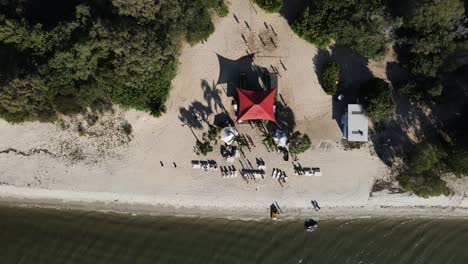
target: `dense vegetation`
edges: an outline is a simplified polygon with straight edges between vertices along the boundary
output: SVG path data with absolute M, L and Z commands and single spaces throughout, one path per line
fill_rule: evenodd
M 222 0 L 163 0 L 159 1 L 139 0 L 129 2 L 124 0 L 92 1 L 62 1 L 54 0 L 40 1 L 7 0 L 0 2 L 0 53 L 2 60 L 0 67 L 0 116 L 11 122 L 18 122 L 28 120 L 52 120 L 57 112 L 68 113 L 76 113 L 88 107 L 97 110 L 107 109 L 112 102 L 120 105 L 150 112 L 156 117 L 166 110 L 164 105 L 167 98 L 171 83 L 176 71 L 178 47 L 181 39 L 185 38 L 190 44 L 206 39 L 214 30 L 209 11 L 211 8 L 222 11 L 225 6 Z
M 459 20 L 464 12 L 463 4 L 458 0 L 433 0 L 431 1 L 411 1 L 405 4 L 406 10 L 397 11 L 396 15 L 403 16 L 404 22 L 398 33 L 398 51 L 403 63 L 407 66 L 414 75 L 435 77 L 446 59 L 456 50 L 456 21 Z
M 316 1 L 310 1 L 310 5 L 304 9 L 292 25 L 292 29 L 301 37 L 310 42 L 322 48 L 331 44 L 333 39 L 339 44 L 347 45 L 363 56 L 369 58 L 378 58 L 383 56 L 386 50 L 386 46 L 391 42 L 392 32 L 398 26 L 398 22 L 391 19 L 383 2 L 379 0 L 320 0 Z
M 289 144 L 289 152 L 296 155 L 304 152 L 310 148 L 311 147 L 311 143 L 310 139 L 307 134 L 301 134 L 301 133 L 297 131 L 292 134 Z
M 382 79 L 374 78 L 362 84 L 359 90 L 359 102 L 361 103 L 368 114 L 374 121 L 379 121 L 390 115 L 394 110 L 394 103 L 392 97 L 392 92 L 388 83 Z
M 255 0 L 255 1 L 259 7 L 260 7 L 267 12 L 271 13 L 275 13 L 280 11 L 283 5 L 283 4 L 282 0 Z
M 329 62 L 325 67 L 323 71 L 321 79 L 322 85 L 323 88 L 328 95 L 334 95 L 337 89 L 339 80 L 339 65 L 335 62 Z
M 448 190 L 445 182 L 439 177 L 438 173 L 442 168 L 440 151 L 433 145 L 426 143 L 421 143 L 415 147 L 415 148 L 409 155 L 407 163 L 407 168 L 398 178 L 400 184 L 405 190 L 412 191 L 418 195 L 424 197 L 435 196 L 439 196 L 443 194 L 447 194 Z

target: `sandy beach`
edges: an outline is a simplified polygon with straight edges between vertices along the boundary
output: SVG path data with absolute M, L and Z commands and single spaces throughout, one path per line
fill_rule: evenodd
M 324 92 L 317 79 L 314 60 L 318 49 L 295 36 L 285 19 L 278 14 L 266 14 L 247 0 L 231 1 L 229 16 L 222 18 L 214 17 L 215 31 L 206 42 L 191 46 L 185 43 L 181 49 L 177 74 L 167 105 L 167 113 L 157 119 L 146 113 L 115 107 L 115 112 L 103 114 L 95 124 L 90 124 L 86 116 L 64 117 L 53 123 L 32 122 L 12 125 L 0 119 L 0 199 L 3 203 L 24 204 L 52 207 L 179 215 L 213 215 L 236 218 L 249 217 L 269 217 L 269 204 L 276 201 L 284 212 L 284 217 L 300 217 L 312 214 L 322 217 L 345 216 L 468 216 L 468 179 L 454 177 L 447 180 L 454 195 L 423 199 L 410 194 L 371 190 L 377 179 L 389 179 L 391 171 L 374 153 L 370 142 L 358 150 L 346 150 L 341 143 L 341 131 L 333 113 L 333 99 Z M 295 176 L 292 164 L 283 160 L 282 155 L 268 151 L 261 142 L 261 132 L 247 125 L 238 127 L 239 132 L 250 135 L 255 143 L 254 147 L 232 165 L 239 169 L 259 157 L 266 161 L 267 178 L 245 181 L 241 177 L 224 179 L 219 171 L 192 170 L 191 160 L 204 159 L 216 160 L 220 166 L 228 165 L 219 153 L 219 144 L 206 158 L 198 156 L 193 152 L 196 137 L 200 137 L 217 115 L 227 111 L 234 120 L 230 94 L 230 76 L 225 75 L 227 61 L 235 62 L 251 53 L 255 53 L 254 66 L 278 70 L 279 75 L 278 86 L 280 95 L 292 111 L 295 129 L 308 134 L 312 141 L 312 148 L 298 156 L 301 166 L 320 167 L 323 173 L 321 177 Z M 281 168 L 289 177 L 288 182 L 282 184 L 270 177 L 272 168 Z M 132 133 L 129 137 L 120 127 L 127 122 L 132 126 Z M 313 210 L 310 200 L 318 200 L 322 209 L 317 212 Z

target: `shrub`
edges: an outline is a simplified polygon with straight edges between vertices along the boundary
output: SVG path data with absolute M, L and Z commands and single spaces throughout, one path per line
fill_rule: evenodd
M 446 162 L 451 171 L 455 174 L 459 176 L 468 176 L 468 150 L 464 148 L 456 146 L 452 153 L 448 155 L 447 160 Z
M 399 94 L 406 97 L 412 101 L 418 101 L 422 99 L 423 95 L 423 88 L 421 84 L 417 82 L 413 81 L 409 81 L 405 82 L 401 82 L 396 85 L 396 89 Z
M 420 101 L 424 99 L 428 100 L 437 97 L 441 96 L 444 90 L 444 86 L 436 80 L 430 78 L 424 81 L 405 81 L 401 82 L 396 85 L 396 89 L 399 94 L 406 97 L 412 101 Z
M 196 142 L 195 151 L 197 155 L 199 155 L 201 154 L 205 156 L 209 153 L 213 151 L 213 147 L 211 145 L 209 141 L 203 141 L 197 140 Z
M 444 86 L 440 83 L 435 83 L 427 88 L 427 94 L 432 97 L 437 97 L 441 96 L 444 90 Z
M 377 122 L 385 118 L 394 112 L 394 103 L 392 97 L 390 86 L 387 82 L 382 79 L 377 78 L 373 78 L 362 85 L 359 90 L 359 99 L 369 116 Z
M 437 148 L 432 145 L 428 143 L 421 143 L 423 144 L 418 144 L 415 148 L 411 153 L 409 157 L 408 164 L 408 169 L 410 173 L 415 174 L 420 174 L 428 171 L 432 171 L 436 168 L 439 163 L 439 157 Z
M 311 14 L 307 6 L 302 12 L 298 18 L 294 21 L 291 27 L 294 32 L 300 37 L 305 40 L 315 45 L 320 48 L 325 48 L 331 44 L 332 38 L 330 34 L 326 33 L 327 32 L 323 27 L 320 22 L 320 18 L 315 16 Z
M 338 86 L 339 76 L 339 67 L 337 63 L 335 62 L 329 62 L 325 67 L 325 68 L 322 74 L 322 86 L 325 91 L 328 95 L 334 95 Z
M 301 133 L 297 131 L 295 132 L 294 132 L 290 140 L 289 145 L 289 152 L 292 154 L 297 154 L 302 153 L 309 149 L 311 145 L 311 142 L 307 134 L 301 134 Z
M 129 122 L 125 121 L 121 124 L 121 128 L 124 133 L 128 136 L 130 136 L 133 130 L 131 124 Z
M 225 1 L 221 1 L 215 9 L 218 16 L 222 17 L 226 17 L 229 13 L 229 9 L 228 6 L 223 2 Z
M 445 181 L 444 181 L 438 176 L 430 174 L 426 175 L 421 175 L 411 176 L 405 173 L 398 176 L 397 179 L 400 185 L 404 190 L 413 192 L 417 195 L 421 197 L 427 198 L 432 196 L 449 195 L 449 190 Z
M 417 195 L 422 197 L 439 196 L 445 194 L 446 196 L 449 192 L 446 182 L 441 179 L 439 174 L 440 160 L 439 149 L 428 143 L 419 143 L 409 155 L 406 162 L 407 166 L 406 170 L 397 177 L 401 187 L 405 190 L 414 192 Z
M 292 25 L 293 31 L 302 38 L 322 48 L 330 45 L 333 39 L 339 44 L 347 45 L 364 57 L 378 59 L 385 55 L 387 45 L 391 44 L 393 32 L 399 25 L 398 19 L 393 20 L 387 11 L 382 1 L 378 0 L 374 1 L 356 0 L 323 0 L 319 1 L 311 1 L 310 7 L 305 8 L 303 12 L 295 20 Z
M 283 4 L 282 0 L 255 0 L 258 6 L 264 10 L 269 13 L 276 13 L 280 11 L 283 5 Z

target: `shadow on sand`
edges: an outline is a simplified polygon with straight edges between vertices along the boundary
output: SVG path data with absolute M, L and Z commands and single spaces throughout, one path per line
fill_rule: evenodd
M 236 97 L 236 89 L 239 85 L 239 73 L 245 73 L 247 77 L 246 84 L 246 89 L 253 90 L 262 90 L 263 79 L 264 75 L 269 73 L 268 69 L 257 65 L 254 62 L 254 58 L 255 54 L 250 54 L 234 60 L 229 59 L 218 54 L 217 54 L 219 65 L 220 71 L 218 79 L 216 85 L 221 84 L 226 84 L 226 93 L 228 97 Z
M 332 99 L 332 117 L 337 123 L 342 130 L 341 117 L 345 112 L 348 104 L 357 102 L 358 91 L 361 84 L 374 77 L 368 68 L 368 61 L 355 53 L 349 48 L 340 45 L 336 45 L 331 48 L 331 55 L 327 50 L 319 49 L 316 55 L 313 59 L 313 63 L 315 67 L 319 82 L 322 86 L 323 82 L 322 75 L 324 68 L 328 62 L 335 61 L 339 66 L 340 72 L 339 81 L 339 85 L 336 92 Z M 338 100 L 338 94 L 343 94 L 344 96 L 342 100 Z
M 181 107 L 179 110 L 179 120 L 185 125 L 186 125 L 192 129 L 203 129 L 203 123 L 208 123 L 208 119 L 209 115 L 213 113 L 210 107 L 205 105 L 198 101 L 193 101 L 189 106 L 185 108 Z

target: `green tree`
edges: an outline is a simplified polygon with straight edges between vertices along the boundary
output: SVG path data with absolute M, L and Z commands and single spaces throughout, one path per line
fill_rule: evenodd
M 432 196 L 449 195 L 449 190 L 445 181 L 438 176 L 432 174 L 420 175 L 411 175 L 404 173 L 396 177 L 400 185 L 404 190 L 413 192 L 417 195 L 421 197 L 428 198 Z
M 464 148 L 458 147 L 454 149 L 454 150 L 448 158 L 447 162 L 452 172 L 458 175 L 468 176 L 468 150 Z
M 41 24 L 37 24 L 31 27 L 27 25 L 25 20 L 17 21 L 19 20 L 11 20 L 4 17 L 0 15 L 0 42 L 13 45 L 20 51 L 29 51 L 35 55 L 42 55 L 49 50 L 48 42 L 49 34 L 43 30 Z
M 413 174 L 421 174 L 421 173 L 433 170 L 439 165 L 440 159 L 438 154 L 438 150 L 432 145 L 428 143 L 421 143 L 423 144 L 418 144 L 415 148 L 411 153 L 409 157 L 408 164 L 409 172 Z
M 160 1 L 150 0 L 111 0 L 112 4 L 116 9 L 118 14 L 128 16 L 135 18 L 140 22 L 145 22 L 152 21 L 156 19 L 156 14 L 160 11 L 161 5 Z
M 311 144 L 311 143 L 310 139 L 307 134 L 302 134 L 296 130 L 291 137 L 289 145 L 289 152 L 292 154 L 296 154 L 296 155 L 304 152 L 310 148 Z
M 323 88 L 328 95 L 334 95 L 338 86 L 339 78 L 339 67 L 337 63 L 335 62 L 329 62 L 325 67 L 322 74 L 322 83 Z
M 325 48 L 330 45 L 332 41 L 332 37 L 328 29 L 325 24 L 321 20 L 321 16 L 317 15 L 310 11 L 312 9 L 307 6 L 301 13 L 291 26 L 292 30 L 299 36 L 305 40 L 315 45 L 320 48 Z M 317 10 L 313 6 L 312 10 Z
M 399 27 L 401 23 L 399 19 L 392 19 L 381 0 L 377 0 L 368 1 L 364 0 L 320 0 L 312 2 L 310 7 L 305 8 L 292 25 L 293 31 L 304 39 L 322 48 L 331 44 L 333 39 L 339 44 L 348 45 L 358 53 L 367 58 L 381 58 L 385 53 L 387 45 L 391 44 L 394 30 Z
M 213 151 L 213 147 L 211 145 L 209 141 L 203 141 L 197 140 L 196 142 L 195 151 L 197 155 L 199 155 L 201 154 L 205 156 L 209 153 Z
M 375 121 L 379 121 L 387 117 L 394 112 L 394 102 L 392 98 L 392 94 L 390 86 L 387 82 L 382 79 L 374 78 L 362 84 L 359 90 L 359 98 L 364 108 L 370 117 Z
M 31 87 L 47 87 L 47 97 L 42 96 L 41 89 L 30 89 L 31 92 L 37 92 L 38 101 L 48 100 L 51 112 L 76 113 L 88 107 L 98 110 L 108 109 L 111 102 L 149 112 L 157 117 L 164 112 L 172 80 L 176 73 L 178 51 L 181 42 L 184 38 L 192 44 L 206 39 L 214 29 L 211 19 L 210 10 L 226 12 L 227 8 L 223 0 L 196 0 L 192 1 L 178 0 L 134 0 L 128 1 L 113 0 L 106 2 L 98 1 L 89 5 L 81 4 L 75 5 L 75 13 L 50 23 L 43 19 L 45 25 L 31 21 L 30 17 L 45 16 L 34 12 L 44 12 L 44 10 L 29 10 L 25 13 L 25 1 L 3 1 L 1 9 L 7 11 L 0 15 L 0 55 L 7 53 L 6 63 L 0 63 L 0 86 L 4 88 L 17 84 L 15 79 L 31 81 Z M 8 116 L 8 110 L 18 120 L 43 117 L 43 113 L 30 113 L 30 111 L 40 111 L 40 107 L 22 107 L 28 111 L 17 111 L 20 107 L 8 107 L 4 106 L 2 116 Z M 3 89 L 5 98 L 13 96 Z M 54 12 L 66 12 L 63 10 L 54 10 Z M 19 100 L 19 104 L 27 102 Z M 26 112 L 22 118 L 20 113 Z M 34 98 L 34 94 L 29 95 Z
M 263 136 L 262 141 L 267 148 L 267 149 L 276 151 L 277 149 L 278 151 L 278 147 L 275 142 L 273 134 L 269 131 L 265 131 L 263 134 Z
M 427 198 L 427 197 L 434 196 L 447 195 L 449 191 L 445 182 L 440 177 L 441 156 L 438 149 L 429 143 L 425 142 L 417 145 L 409 155 L 406 161 L 407 167 L 405 171 L 400 174 L 397 178 L 402 188 L 405 190 L 414 192 L 416 195 Z
M 270 13 L 276 13 L 280 11 L 283 5 L 283 4 L 282 0 L 255 0 L 256 4 L 261 8 L 267 12 Z
M 435 76 L 446 59 L 455 49 L 455 43 L 456 33 L 455 22 L 461 17 L 464 12 L 464 8 L 459 0 L 431 0 L 427 1 L 415 1 L 404 17 L 404 26 L 399 38 L 400 48 L 400 55 L 403 59 L 403 61 L 414 75 L 431 76 Z
M 51 94 L 49 89 L 43 81 L 37 76 L 29 76 L 23 79 L 14 79 L 5 85 L 0 87 L 0 116 L 10 122 L 18 122 L 36 120 L 46 121 L 50 120 L 56 115 L 50 99 Z

